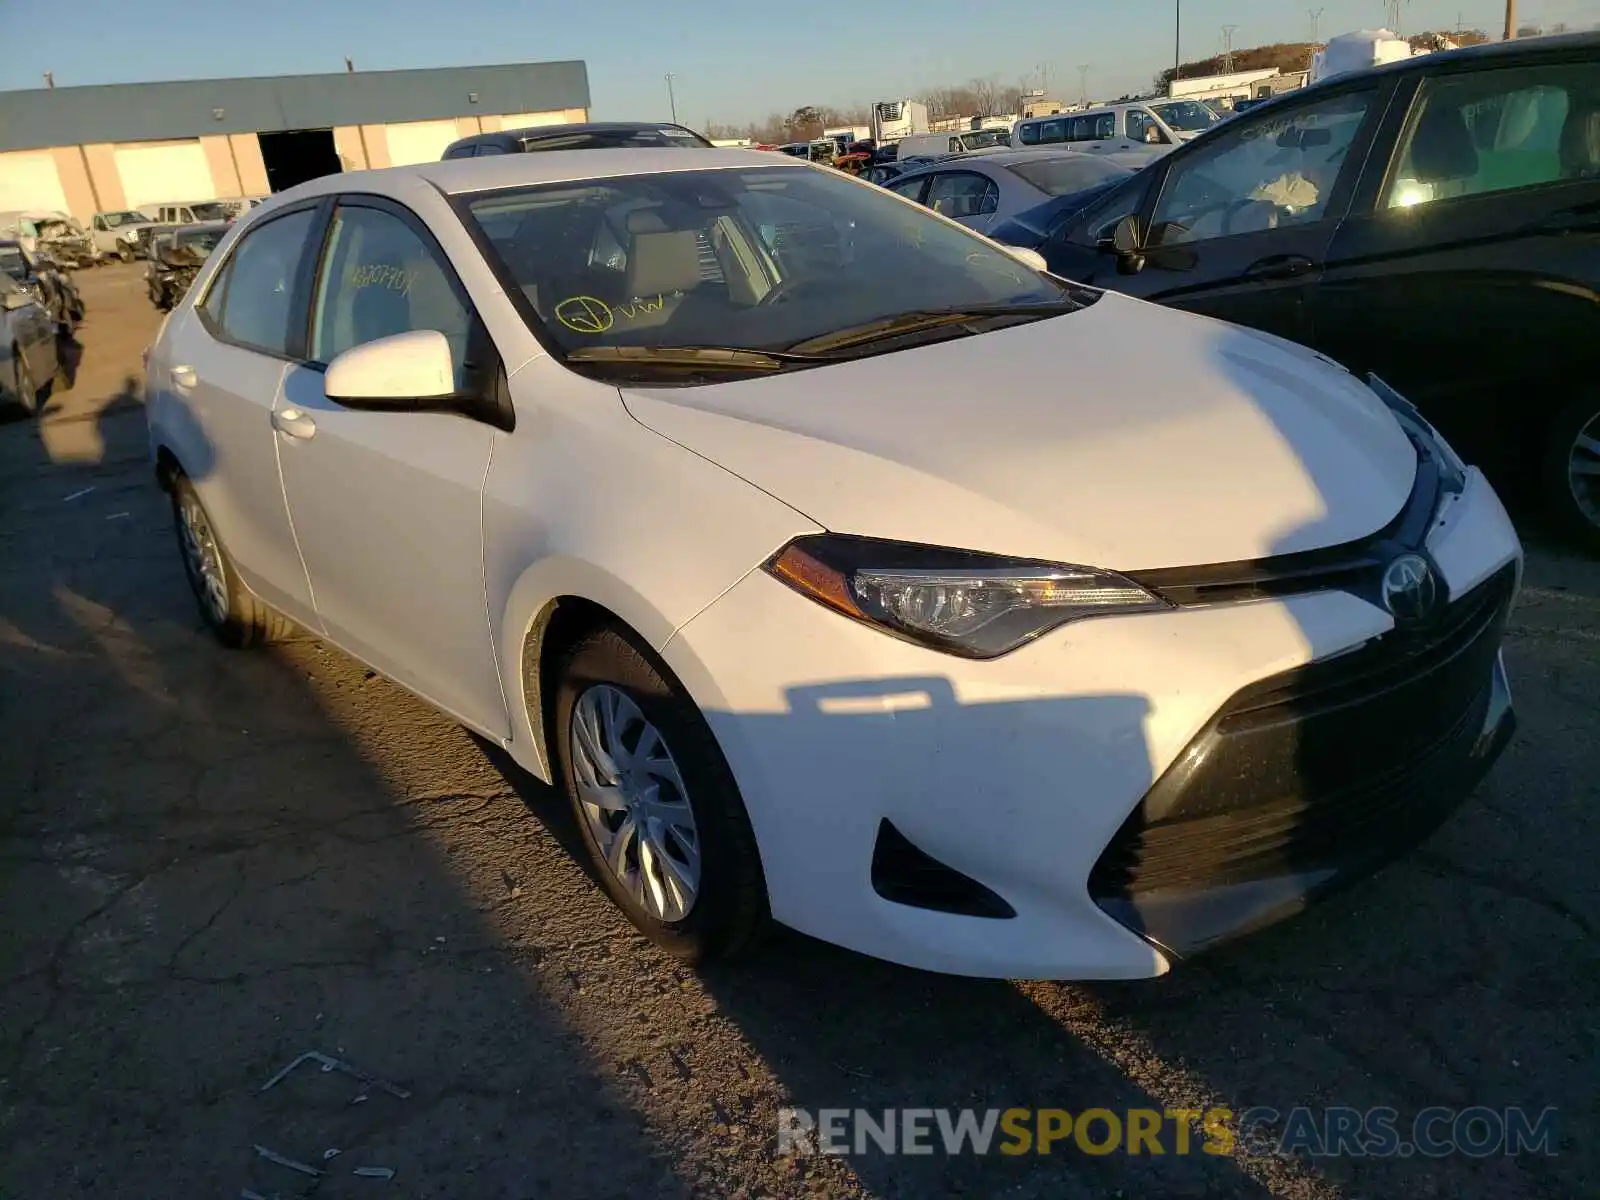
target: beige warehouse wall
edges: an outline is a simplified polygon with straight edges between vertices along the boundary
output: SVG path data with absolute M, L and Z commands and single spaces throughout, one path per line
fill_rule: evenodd
M 589 119 L 586 108 L 571 108 L 562 110 L 550 110 L 501 115 L 500 119 L 502 129 L 511 129 L 568 123 L 585 122 Z
M 242 195 L 250 196 L 267 194 L 270 189 L 257 135 L 249 133 L 228 135 L 233 163 L 235 164 Z
M 369 167 L 373 169 L 380 169 L 394 165 L 389 152 L 385 125 L 367 125 L 361 127 L 364 135 Z
M 84 158 L 78 147 L 58 147 L 51 150 L 57 176 L 66 202 L 65 209 L 86 225 L 96 211 L 100 211 Z
M 463 137 L 475 136 L 483 132 L 481 121 L 476 115 L 456 118 L 456 124 L 458 136 Z
M 80 149 L 99 201 L 100 211 L 120 211 L 128 207 L 115 157 L 115 148 L 112 143 L 87 144 Z
M 0 152 L 0 211 L 28 210 L 68 211 L 68 199 L 60 175 L 54 151 L 48 150 Z
M 335 148 L 340 158 L 342 169 L 346 171 L 364 170 L 369 168 L 361 128 L 356 126 L 334 127 L 333 133 Z
M 228 135 L 212 135 L 199 138 L 218 198 L 230 198 L 244 195 L 234 162 Z
M 389 124 L 383 128 L 390 160 L 393 165 L 402 165 L 439 160 L 445 148 L 459 136 L 454 118 L 446 120 Z

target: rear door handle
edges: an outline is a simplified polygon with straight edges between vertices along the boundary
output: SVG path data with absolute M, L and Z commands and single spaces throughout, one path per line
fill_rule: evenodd
M 197 373 L 191 365 L 176 365 L 170 368 L 169 376 L 174 386 L 180 390 L 187 391 L 195 387 L 198 381 Z
M 271 416 L 272 426 L 281 433 L 293 438 L 303 440 L 310 439 L 316 433 L 316 425 L 313 419 L 296 408 L 290 407 L 274 411 Z
M 1296 278 L 1310 273 L 1315 267 L 1313 261 L 1302 255 L 1278 255 L 1261 259 L 1253 263 L 1242 272 L 1241 278 L 1248 281 L 1261 280 L 1283 280 Z

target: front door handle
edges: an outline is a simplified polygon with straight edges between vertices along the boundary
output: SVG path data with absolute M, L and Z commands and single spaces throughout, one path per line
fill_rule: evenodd
M 272 425 L 281 433 L 296 439 L 304 440 L 312 438 L 316 431 L 316 425 L 313 419 L 297 408 L 290 407 L 274 411 L 271 416 Z
M 1253 263 L 1242 272 L 1241 279 L 1248 281 L 1284 280 L 1296 278 L 1310 273 L 1316 267 L 1312 260 L 1302 255 L 1287 254 L 1267 257 Z
M 169 376 L 174 386 L 182 391 L 187 391 L 195 387 L 198 381 L 197 373 L 194 367 L 187 365 L 176 365 L 170 368 Z

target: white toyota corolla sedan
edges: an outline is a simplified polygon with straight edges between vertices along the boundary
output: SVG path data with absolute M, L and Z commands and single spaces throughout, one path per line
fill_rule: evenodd
M 692 960 L 746 949 L 772 920 L 869 954 L 932 970 L 999 977 L 1143 977 L 1365 876 L 1430 833 L 1502 751 L 1514 725 L 1499 644 L 1521 574 L 1520 545 L 1494 492 L 1391 390 L 1284 341 L 1058 280 L 928 210 L 838 173 L 762 152 L 622 150 L 507 156 L 330 176 L 276 196 L 238 221 L 151 347 L 147 396 L 152 451 L 202 615 L 226 644 L 243 646 L 299 625 L 365 661 L 564 789 L 610 896 L 654 941 Z

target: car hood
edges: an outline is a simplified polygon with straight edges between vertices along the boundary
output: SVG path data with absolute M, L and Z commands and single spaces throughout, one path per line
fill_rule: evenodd
M 1362 382 L 1325 358 L 1280 339 L 1106 292 L 1082 312 L 832 366 L 705 386 L 623 389 L 624 403 L 641 424 L 723 466 L 833 531 L 1125 570 L 1254 559 L 1336 544 L 1373 533 L 1399 513 L 1414 481 L 1416 454 L 1392 415 Z

